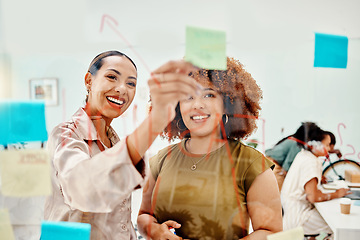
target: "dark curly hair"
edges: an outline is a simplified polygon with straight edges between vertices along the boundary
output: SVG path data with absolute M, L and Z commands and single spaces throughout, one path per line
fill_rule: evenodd
M 257 129 L 256 121 L 259 115 L 261 109 L 260 105 L 260 101 L 262 98 L 262 91 L 253 78 L 250 73 L 247 72 L 239 61 L 233 58 L 229 57 L 227 59 L 227 70 L 211 70 L 201 69 L 190 74 L 195 80 L 199 81 L 205 77 L 213 88 L 220 93 L 223 99 L 224 107 L 225 112 L 222 118 L 222 123 L 225 131 L 226 137 L 222 133 L 222 138 L 239 140 L 240 139 L 248 136 Z M 176 107 L 176 116 L 168 125 L 164 130 L 161 136 L 171 141 L 177 139 L 181 139 L 190 137 L 190 133 L 183 121 L 180 110 L 180 103 Z M 225 114 L 229 117 L 226 123 L 226 118 Z

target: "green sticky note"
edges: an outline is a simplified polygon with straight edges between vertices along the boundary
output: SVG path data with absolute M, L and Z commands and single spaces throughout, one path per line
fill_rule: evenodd
M 323 240 L 329 235 L 327 233 L 323 232 L 321 232 L 320 235 L 319 235 L 314 239 L 319 240 Z
M 286 231 L 280 232 L 273 234 L 267 236 L 267 240 L 302 240 L 304 239 L 304 235 L 303 228 L 301 227 L 296 227 L 298 228 L 291 229 Z
M 207 69 L 212 70 L 227 70 L 226 45 L 226 35 L 224 31 L 212 30 L 194 27 L 186 27 L 186 43 L 185 60 L 193 64 L 198 67 Z

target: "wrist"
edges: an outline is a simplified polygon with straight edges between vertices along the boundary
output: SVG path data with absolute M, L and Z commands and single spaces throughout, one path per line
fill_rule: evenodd
M 341 192 L 339 190 L 341 189 L 336 190 L 336 192 L 334 193 L 334 197 L 337 198 L 341 198 L 342 196 L 341 197 Z
M 151 125 L 154 132 L 161 132 L 167 127 L 168 123 L 172 120 L 167 111 L 163 109 L 157 109 L 151 111 L 150 116 Z
M 327 194 L 326 195 L 326 201 L 332 200 L 331 199 L 331 194 L 329 193 Z
M 156 236 L 159 231 L 160 227 L 160 224 L 157 222 L 152 222 L 149 227 L 149 231 L 148 232 L 150 237 L 153 238 Z

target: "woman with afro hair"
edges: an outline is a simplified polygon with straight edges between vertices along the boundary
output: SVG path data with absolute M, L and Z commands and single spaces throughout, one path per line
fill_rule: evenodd
M 169 140 L 181 139 L 180 142 L 169 146 L 161 150 L 150 161 L 151 174 L 147 183 L 144 188 L 142 202 L 138 218 L 138 224 L 140 232 L 145 238 L 154 239 L 245 239 L 249 235 L 252 239 L 266 239 L 267 235 L 282 230 L 282 222 L 280 198 L 275 177 L 272 171 L 273 164 L 255 149 L 242 143 L 241 139 L 247 137 L 257 128 L 256 123 L 261 108 L 259 103 L 262 98 L 262 92 L 256 82 L 239 61 L 232 58 L 227 58 L 227 71 L 200 69 L 190 74 L 202 87 L 197 93 L 178 103 L 175 116 L 161 135 Z M 249 234 L 249 224 L 251 218 L 253 232 Z M 171 233 L 174 229 L 176 234 Z

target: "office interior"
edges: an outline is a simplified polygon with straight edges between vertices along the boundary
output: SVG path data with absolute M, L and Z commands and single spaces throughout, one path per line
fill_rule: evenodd
M 226 31 L 226 55 L 237 58 L 253 76 L 263 90 L 262 111 L 258 122 L 259 128 L 249 139 L 260 141 L 256 149 L 262 152 L 271 147 L 280 139 L 291 134 L 305 121 L 315 121 L 321 128 L 333 132 L 337 138 L 337 148 L 341 150 L 344 156 L 359 162 L 360 158 L 359 120 L 360 88 L 360 2 L 356 0 L 311 0 L 297 1 L 275 0 L 271 1 L 263 0 L 250 1 L 242 0 L 200 0 L 166 1 L 162 0 L 146 1 L 131 1 L 115 0 L 99 1 L 91 0 L 65 1 L 42 0 L 24 1 L 0 0 L 0 100 L 30 100 L 30 80 L 40 78 L 57 78 L 58 103 L 46 107 L 46 126 L 48 133 L 59 123 L 70 118 L 75 111 L 85 103 L 86 90 L 84 80 L 88 65 L 94 56 L 103 51 L 110 50 L 119 50 L 130 56 L 138 66 L 138 84 L 135 100 L 126 113 L 111 124 L 122 138 L 133 131 L 147 114 L 149 97 L 147 83 L 151 71 L 170 59 L 182 59 L 185 52 L 185 27 L 192 26 Z M 348 55 L 346 68 L 314 67 L 315 33 L 323 33 L 348 37 Z M 133 198 L 133 220 L 135 219 L 141 200 L 141 193 L 136 191 Z M 149 153 L 154 154 L 169 143 L 158 138 L 151 148 Z

